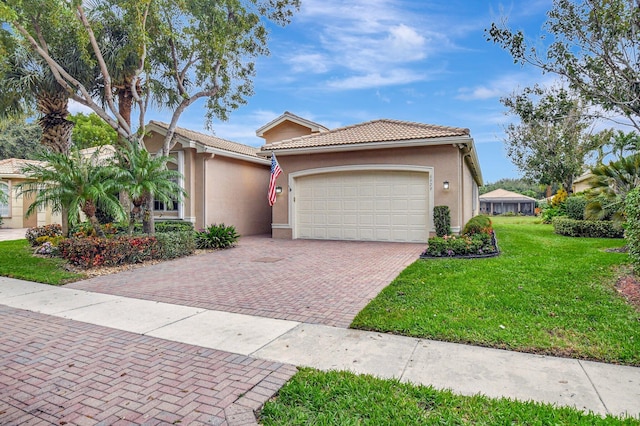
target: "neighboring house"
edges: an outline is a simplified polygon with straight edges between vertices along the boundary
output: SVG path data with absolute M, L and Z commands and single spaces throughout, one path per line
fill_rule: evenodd
M 234 226 L 241 235 L 265 234 L 270 232 L 271 211 L 267 201 L 267 193 L 270 169 L 270 161 L 257 155 L 258 148 L 252 147 L 182 128 L 177 128 L 175 135 L 176 144 L 170 154 L 171 159 L 167 166 L 180 172 L 185 177 L 181 184 L 188 194 L 181 202 L 164 203 L 156 201 L 154 207 L 155 220 L 180 219 L 193 222 L 196 229 L 203 228 L 209 225 L 223 223 Z M 165 123 L 151 121 L 146 128 L 148 134 L 145 139 L 146 148 L 151 152 L 156 152 L 161 149 L 168 127 Z
M 498 215 L 506 213 L 510 213 L 528 215 L 534 215 L 536 200 L 533 198 L 513 192 L 502 189 L 497 189 L 480 196 L 480 212 L 484 214 L 494 215 Z
M 591 188 L 591 186 L 589 182 L 593 176 L 592 171 L 588 171 L 581 175 L 574 180 L 573 185 L 573 194 L 585 191 Z
M 473 140 L 468 129 L 432 125 L 385 119 L 372 121 L 331 130 L 285 111 L 283 115 L 257 130 L 256 134 L 267 141 L 260 154 L 269 158 L 274 152 L 283 171 L 276 183 L 282 189 L 273 208 L 272 237 L 288 239 L 316 239 L 424 242 L 435 232 L 433 221 L 433 206 L 446 204 L 450 209 L 453 232 L 458 232 L 468 220 L 479 212 L 478 188 L 482 183 L 482 176 Z
M 24 228 L 47 225 L 48 224 L 61 224 L 61 218 L 59 213 L 53 213 L 51 207 L 40 209 L 36 213 L 25 218 L 25 214 L 32 202 L 32 197 L 17 196 L 16 185 L 29 179 L 22 172 L 22 168 L 28 164 L 45 164 L 39 161 L 10 158 L 8 159 L 0 160 L 0 190 L 8 195 L 6 204 L 0 202 L 0 214 L 4 228 Z

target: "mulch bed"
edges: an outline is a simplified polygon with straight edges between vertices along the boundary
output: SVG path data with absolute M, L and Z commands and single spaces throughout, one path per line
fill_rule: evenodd
M 624 296 L 628 301 L 632 305 L 637 309 L 640 310 L 640 283 L 636 277 L 636 276 L 630 272 L 618 278 L 615 286 L 618 292 Z

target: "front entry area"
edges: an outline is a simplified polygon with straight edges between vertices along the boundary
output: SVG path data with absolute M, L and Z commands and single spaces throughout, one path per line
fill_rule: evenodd
M 429 173 L 417 171 L 381 170 L 360 170 L 329 172 L 297 177 L 295 181 L 295 193 L 293 200 L 295 215 L 295 225 L 294 238 L 340 240 L 406 242 L 424 242 L 428 240 L 430 224 L 429 193 Z

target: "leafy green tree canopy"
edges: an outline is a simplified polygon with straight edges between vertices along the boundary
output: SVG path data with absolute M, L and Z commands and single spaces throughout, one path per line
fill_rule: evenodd
M 213 2 L 205 0 L 96 0 L 91 2 L 52 0 L 6 0 L 0 4 L 0 21 L 11 25 L 15 39 L 27 46 L 45 61 L 56 81 L 74 100 L 88 107 L 115 129 L 122 138 L 142 144 L 146 111 L 151 101 L 172 110 L 172 115 L 162 152 L 166 155 L 175 143 L 173 136 L 180 116 L 185 109 L 200 99 L 206 100 L 206 118 L 226 119 L 230 111 L 245 103 L 252 92 L 252 79 L 255 74 L 255 58 L 269 53 L 267 46 L 267 21 L 285 25 L 299 6 L 299 0 L 224 0 Z M 90 86 L 74 69 L 65 66 L 54 54 L 61 45 L 79 52 L 80 63 L 89 62 L 95 65 L 97 85 Z M 138 114 L 137 129 L 133 128 L 117 105 L 124 99 L 131 101 Z M 101 43 L 101 36 L 118 37 L 117 50 L 109 43 Z M 113 77 L 126 64 L 127 76 Z M 117 84 L 126 84 L 128 90 L 119 93 Z M 48 31 L 52 27 L 58 31 Z
M 75 124 L 72 136 L 73 146 L 78 149 L 107 145 L 116 145 L 118 140 L 117 132 L 96 114 L 92 113 L 86 115 L 82 113 L 78 113 L 68 117 L 69 120 Z
M 22 120 L 8 121 L 4 127 L 0 127 L 0 159 L 12 158 L 31 159 L 36 159 L 42 150 L 40 140 L 42 131 L 39 125 L 35 123 L 28 123 Z
M 488 41 L 493 41 L 509 52 L 516 63 L 533 65 L 546 72 L 555 74 L 569 82 L 571 88 L 586 100 L 608 111 L 625 116 L 640 130 L 640 0 L 554 0 L 544 27 L 546 34 L 542 34 L 538 40 L 527 38 L 523 32 L 510 30 L 505 22 L 492 24 L 486 32 Z
M 503 178 L 495 182 L 486 184 L 479 188 L 479 192 L 481 195 L 498 189 L 504 189 L 508 191 L 514 192 L 534 198 L 540 199 L 545 197 L 545 189 L 544 185 L 540 185 L 524 179 L 518 178 L 517 179 L 511 178 Z
M 543 185 L 560 184 L 567 192 L 571 191 L 573 181 L 583 170 L 590 156 L 595 154 L 602 143 L 602 138 L 591 136 L 587 131 L 591 123 L 586 117 L 585 107 L 578 97 L 562 87 L 557 87 L 545 90 L 537 86 L 501 99 L 502 103 L 508 108 L 508 113 L 520 120 L 505 127 L 506 136 L 505 140 L 507 155 L 523 174 L 525 178 Z

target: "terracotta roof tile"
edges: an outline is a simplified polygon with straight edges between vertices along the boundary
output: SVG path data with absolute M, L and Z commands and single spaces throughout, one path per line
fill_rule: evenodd
M 402 141 L 420 139 L 428 139 L 446 137 L 467 136 L 471 133 L 468 129 L 434 125 L 387 119 L 381 119 L 336 129 L 326 132 L 289 139 L 268 144 L 262 147 L 263 151 L 342 145 L 365 144 L 363 143 Z
M 31 164 L 43 165 L 47 163 L 41 161 L 12 158 L 0 160 L 0 175 L 7 174 L 22 174 L 22 169 L 26 164 Z
M 230 141 L 224 139 L 179 127 L 177 127 L 175 131 L 177 135 L 192 141 L 198 142 L 204 145 L 222 150 L 254 157 L 257 157 L 258 148 Z M 167 130 L 170 124 L 156 121 L 151 121 L 150 124 L 154 124 Z

